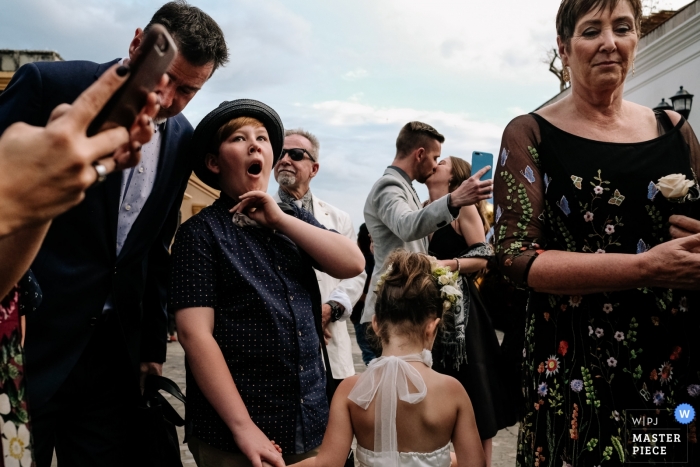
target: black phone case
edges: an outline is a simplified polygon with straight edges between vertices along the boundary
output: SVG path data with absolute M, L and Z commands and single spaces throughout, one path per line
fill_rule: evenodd
M 148 30 L 139 49 L 139 53 L 130 65 L 130 75 L 125 82 L 115 93 L 91 123 L 87 131 L 87 135 L 91 136 L 101 131 L 119 126 L 130 128 L 139 113 L 145 104 L 148 95 L 158 84 L 177 54 L 177 48 L 173 40 L 165 28 L 158 24 L 154 24 Z

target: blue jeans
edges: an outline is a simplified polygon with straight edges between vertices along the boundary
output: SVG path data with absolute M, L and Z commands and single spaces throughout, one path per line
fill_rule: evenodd
M 362 359 L 366 366 L 376 357 L 366 337 L 367 328 L 372 324 L 368 323 L 359 323 L 354 325 L 356 335 L 356 339 L 362 353 Z

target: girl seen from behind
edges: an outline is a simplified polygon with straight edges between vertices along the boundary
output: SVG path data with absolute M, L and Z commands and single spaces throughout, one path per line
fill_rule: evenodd
M 397 249 L 387 260 L 390 266 L 379 282 L 375 315 L 371 326 L 381 343 L 382 356 L 372 361 L 363 374 L 346 379 L 339 387 L 333 399 L 328 427 L 318 456 L 295 465 L 300 467 L 319 466 L 343 466 L 355 435 L 357 442 L 356 458 L 360 466 L 447 467 L 456 460 L 450 456 L 449 442 L 453 444 L 457 462 L 461 466 L 484 467 L 485 461 L 470 399 L 463 387 L 456 379 L 433 371 L 431 352 L 444 307 L 458 299 L 459 292 L 453 287 L 455 276 L 446 268 L 439 268 L 434 258 Z

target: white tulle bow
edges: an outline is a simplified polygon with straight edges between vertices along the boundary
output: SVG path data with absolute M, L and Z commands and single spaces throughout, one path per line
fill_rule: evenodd
M 375 420 L 374 453 L 381 454 L 382 460 L 380 466 L 399 466 L 399 459 L 396 428 L 396 413 L 398 399 L 408 403 L 415 404 L 423 400 L 427 393 L 427 387 L 419 372 L 407 362 L 422 362 L 428 366 L 432 367 L 432 355 L 430 351 L 424 349 L 421 354 L 415 354 L 397 357 L 397 356 L 380 357 L 371 361 L 366 371 L 361 375 L 348 397 L 354 403 L 366 410 L 372 401 L 377 396 L 375 407 Z M 409 379 L 418 391 L 410 394 L 408 384 Z

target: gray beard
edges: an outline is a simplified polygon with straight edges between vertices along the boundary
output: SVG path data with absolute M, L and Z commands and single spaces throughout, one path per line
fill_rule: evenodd
M 277 181 L 280 186 L 284 186 L 287 187 L 292 186 L 296 183 L 296 179 L 295 175 L 288 172 L 281 172 L 278 177 Z

